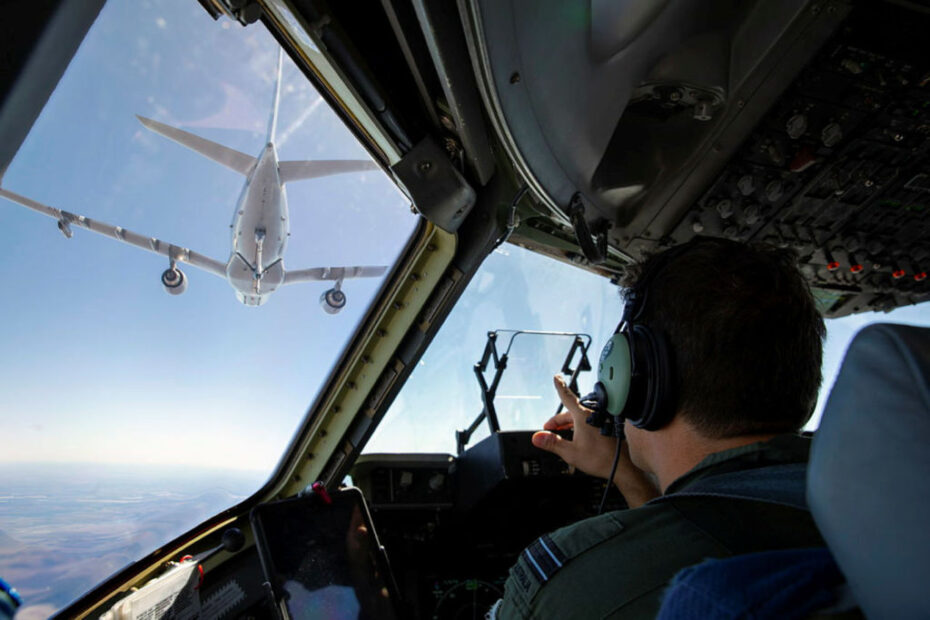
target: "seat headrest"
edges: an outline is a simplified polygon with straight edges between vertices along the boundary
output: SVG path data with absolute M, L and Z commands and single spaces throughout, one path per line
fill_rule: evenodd
M 865 615 L 877 618 L 930 617 L 930 599 L 926 591 L 930 567 L 930 366 L 930 329 L 890 324 L 875 324 L 862 329 L 851 342 L 814 439 L 808 474 L 808 500 L 812 513 Z

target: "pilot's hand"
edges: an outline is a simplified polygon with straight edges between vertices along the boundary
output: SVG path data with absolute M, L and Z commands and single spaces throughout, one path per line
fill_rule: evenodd
M 592 411 L 580 404 L 578 397 L 568 388 L 561 376 L 556 375 L 554 379 L 556 390 L 565 409 L 545 422 L 543 431 L 535 433 L 532 438 L 534 446 L 554 453 L 570 465 L 590 475 L 605 478 L 610 476 L 610 471 L 617 445 L 615 438 L 602 435 L 598 429 L 584 422 Z M 636 507 L 659 495 L 659 490 L 647 474 L 635 466 L 630 459 L 627 445 L 624 440 L 613 482 L 621 491 L 630 507 Z M 574 427 L 573 440 L 565 439 L 551 431 L 568 429 Z

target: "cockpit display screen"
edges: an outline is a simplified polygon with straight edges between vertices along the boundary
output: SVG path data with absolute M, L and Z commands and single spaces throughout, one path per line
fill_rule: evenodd
M 358 620 L 396 617 L 394 589 L 384 553 L 378 541 L 361 493 L 353 488 L 331 493 L 332 502 L 327 504 L 318 496 L 300 497 L 257 506 L 252 512 L 251 518 L 264 571 L 274 593 L 278 609 L 285 618 L 326 618 L 332 620 Z

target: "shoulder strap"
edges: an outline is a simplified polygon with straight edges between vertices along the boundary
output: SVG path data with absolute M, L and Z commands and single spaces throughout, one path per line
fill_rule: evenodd
M 682 491 L 662 496 L 652 500 L 647 504 L 656 504 L 684 497 L 717 497 L 737 499 L 745 499 L 783 505 L 802 510 L 809 510 L 806 499 L 806 463 L 795 463 L 791 464 L 769 466 L 718 475 L 699 480 Z

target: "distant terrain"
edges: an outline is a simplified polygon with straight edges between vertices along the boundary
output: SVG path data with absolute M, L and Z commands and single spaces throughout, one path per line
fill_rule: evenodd
M 241 501 L 257 490 L 266 478 L 266 474 L 175 467 L 63 464 L 0 464 L 0 575 L 19 590 L 25 603 L 17 618 L 44 617 L 67 604 L 113 573 L 224 509 Z

